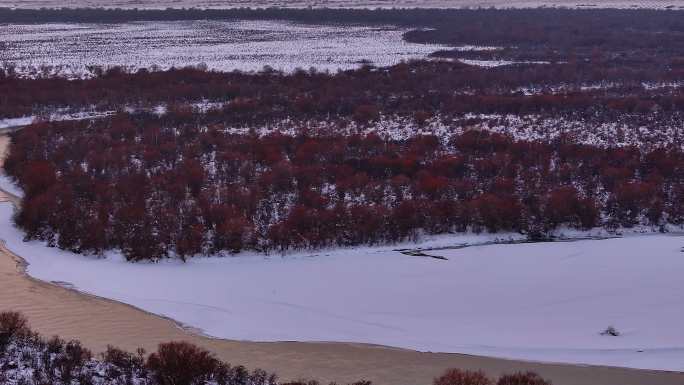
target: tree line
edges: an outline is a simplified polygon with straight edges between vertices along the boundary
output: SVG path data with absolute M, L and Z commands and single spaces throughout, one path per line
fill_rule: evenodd
M 409 116 L 456 115 L 465 113 L 562 114 L 589 117 L 598 115 L 631 113 L 646 114 L 653 111 L 680 112 L 684 110 L 684 91 L 682 87 L 644 88 L 642 82 L 669 83 L 680 81 L 684 75 L 684 60 L 681 67 L 671 67 L 667 73 L 659 74 L 641 70 L 597 66 L 590 63 L 524 64 L 488 69 L 452 62 L 415 61 L 384 68 L 367 67 L 331 74 L 308 69 L 286 74 L 268 69 L 258 73 L 221 73 L 191 67 L 161 71 L 142 69 L 132 72 L 124 67 L 91 67 L 92 79 L 71 80 L 51 75 L 29 79 L 18 77 L 10 64 L 0 69 L 0 117 L 13 117 L 54 112 L 58 107 L 78 111 L 83 109 L 118 110 L 131 107 L 204 101 L 214 101 L 230 104 L 225 118 L 237 122 L 247 119 L 254 123 L 283 118 L 312 119 L 351 117 L 366 121 L 380 114 Z M 580 89 L 585 84 L 612 84 L 620 87 L 607 89 Z M 539 94 L 527 95 L 520 88 L 540 88 Z M 566 91 L 554 91 L 552 86 L 565 85 Z

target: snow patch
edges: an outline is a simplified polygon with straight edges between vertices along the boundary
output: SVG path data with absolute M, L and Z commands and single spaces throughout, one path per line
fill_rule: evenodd
M 23 117 L 13 118 L 0 119 L 0 129 L 12 128 L 14 127 L 23 126 L 31 124 L 34 120 L 36 116 L 27 116 Z
M 15 185 L 14 180 L 5 173 L 4 170 L 0 170 L 0 189 L 5 191 L 11 194 L 21 198 L 24 194 L 23 190 L 16 184 Z
M 468 65 L 481 67 L 488 68 L 492 68 L 510 65 L 521 64 L 551 64 L 547 61 L 519 61 L 497 60 L 484 60 L 462 59 L 457 60 Z

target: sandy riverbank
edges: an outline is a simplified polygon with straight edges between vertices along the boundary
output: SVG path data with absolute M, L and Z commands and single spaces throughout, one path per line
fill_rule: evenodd
M 380 385 L 403 385 L 430 384 L 433 377 L 449 367 L 484 370 L 492 375 L 519 370 L 534 370 L 559 385 L 601 384 L 605 385 L 684 384 L 684 374 L 614 368 L 531 363 L 454 354 L 435 354 L 360 344 L 279 342 L 275 343 L 258 343 L 210 339 L 180 328 L 173 322 L 120 303 L 79 293 L 57 285 L 38 281 L 27 276 L 24 272 L 22 259 L 6 249 L 2 243 L 0 249 L 0 310 L 19 310 L 28 316 L 33 328 L 44 335 L 58 335 L 67 339 L 77 338 L 95 352 L 100 352 L 110 344 L 129 350 L 141 347 L 152 351 L 159 342 L 174 340 L 186 340 L 211 350 L 220 358 L 232 363 L 262 368 L 276 372 L 283 378 L 294 379 L 303 377 L 342 382 L 364 378 Z M 0 137 L 0 156 L 5 154 L 9 143 L 6 137 Z M 0 201 L 16 201 L 15 197 L 0 191 Z

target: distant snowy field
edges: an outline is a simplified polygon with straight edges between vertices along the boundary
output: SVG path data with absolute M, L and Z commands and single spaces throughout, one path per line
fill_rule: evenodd
M 517 8 L 546 6 L 551 7 L 586 8 L 654 8 L 683 7 L 684 3 L 680 0 L 599 0 L 592 1 L 566 0 L 260 0 L 110 0 L 8 0 L 3 2 L 4 6 L 21 8 L 88 7 L 162 9 L 169 7 L 178 8 L 187 7 L 210 8 L 261 7 L 318 8 L 390 8 L 394 7 L 409 8 L 474 8 L 478 7 Z
M 321 70 L 349 69 L 359 67 L 361 61 L 369 61 L 378 66 L 392 65 L 404 60 L 424 58 L 430 53 L 446 47 L 438 45 L 408 43 L 401 38 L 405 30 L 389 27 L 306 25 L 280 21 L 178 21 L 174 22 L 137 22 L 118 24 L 40 24 L 22 25 L 10 24 L 0 25 L 0 62 L 14 63 L 22 73 L 22 66 L 62 66 L 59 73 L 78 76 L 86 71 L 85 65 L 98 65 L 102 66 L 125 65 L 134 68 L 157 66 L 162 69 L 205 63 L 209 69 L 227 71 L 238 69 L 246 71 L 261 70 L 266 64 L 278 70 L 291 71 L 297 68 L 309 69 L 312 65 Z M 47 71 L 54 73 L 54 68 Z
M 332 341 L 365 342 L 428 351 L 466 353 L 529 360 L 606 365 L 684 371 L 684 236 L 660 235 L 629 236 L 618 239 L 532 244 L 496 245 L 429 251 L 448 260 L 403 255 L 391 247 L 357 248 L 332 251 L 299 253 L 287 256 L 242 255 L 230 258 L 196 258 L 185 264 L 176 261 L 132 264 L 113 254 L 104 259 L 81 256 L 49 248 L 38 242 L 23 243 L 21 233 L 11 225 L 12 206 L 0 203 L 0 236 L 13 251 L 27 259 L 29 275 L 132 305 L 171 318 L 214 337 L 260 341 Z M 444 246 L 495 240 L 493 235 L 462 235 L 431 238 L 422 246 Z M 611 324 L 622 334 L 617 337 L 599 335 Z

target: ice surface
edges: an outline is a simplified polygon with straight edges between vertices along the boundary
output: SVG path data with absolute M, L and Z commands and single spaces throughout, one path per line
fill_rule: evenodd
M 529 244 L 497 245 L 429 251 L 449 260 L 404 255 L 389 247 L 366 247 L 329 251 L 297 253 L 283 257 L 248 254 L 224 258 L 196 258 L 185 264 L 172 260 L 155 263 L 129 264 L 114 252 L 103 259 L 82 256 L 43 246 L 40 242 L 22 243 L 23 235 L 11 225 L 12 206 L 0 204 L 0 236 L 11 250 L 27 259 L 29 275 L 47 281 L 67 282 L 82 291 L 121 301 L 200 329 L 212 336 L 239 340 L 278 341 L 288 340 L 366 342 L 428 351 L 455 352 L 544 361 L 597 364 L 656 369 L 684 370 L 684 252 L 684 236 L 665 235 L 633 236 L 617 239 Z M 493 235 L 455 235 L 428 239 L 424 246 L 442 246 L 493 240 Z M 601 336 L 600 332 L 611 325 L 623 334 L 618 337 Z

